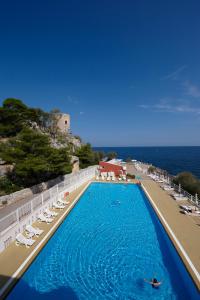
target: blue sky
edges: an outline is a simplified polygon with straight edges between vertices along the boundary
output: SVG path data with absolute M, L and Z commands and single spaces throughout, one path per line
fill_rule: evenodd
M 200 125 L 200 1 L 187 0 L 151 1 L 146 0 L 130 1 L 79 0 L 17 1 L 1 1 L 0 18 L 0 98 L 1 102 L 8 97 L 14 97 L 22 100 L 28 105 L 35 107 L 40 107 L 48 111 L 53 108 L 59 108 L 63 111 L 71 114 L 71 125 L 73 133 L 79 135 L 94 146 L 131 146 L 200 145 L 199 129 Z

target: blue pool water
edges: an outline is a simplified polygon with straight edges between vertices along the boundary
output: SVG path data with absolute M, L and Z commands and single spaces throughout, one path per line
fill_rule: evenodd
M 199 299 L 198 293 L 190 278 L 156 216 L 143 192 L 137 185 L 127 184 L 92 183 L 82 196 L 79 202 L 43 249 L 7 298 L 14 299 L 89 299 L 132 299 L 136 300 L 157 299 L 161 300 L 176 299 Z M 144 282 L 144 278 L 150 279 L 155 275 L 159 280 L 163 280 L 163 284 L 157 289 L 152 288 L 150 284 Z

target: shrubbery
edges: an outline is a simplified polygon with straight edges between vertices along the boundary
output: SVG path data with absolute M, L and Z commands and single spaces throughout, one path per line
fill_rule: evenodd
M 148 169 L 148 173 L 150 174 L 155 172 L 156 170 L 157 169 L 153 166 L 150 166 Z
M 117 153 L 115 152 L 108 152 L 106 155 L 106 158 L 107 156 L 108 160 L 113 160 L 111 159 L 117 158 Z
M 1 196 L 15 192 L 21 188 L 15 184 L 6 176 L 2 176 L 1 178 L 0 176 L 0 196 Z
M 200 197 L 200 180 L 191 173 L 187 172 L 181 172 L 183 173 L 179 173 L 174 179 L 173 182 L 176 184 L 181 184 L 182 188 L 191 194 L 194 195 L 197 193 Z
M 135 175 L 133 174 L 129 174 L 128 172 L 127 177 L 127 178 L 131 179 L 135 179 Z
M 12 172 L 8 173 L 7 176 L 11 182 L 17 186 L 25 187 L 37 184 L 67 173 L 71 173 L 71 167 L 69 154 L 67 148 L 56 149 L 51 147 L 49 139 L 47 135 L 40 133 L 29 128 L 25 128 L 17 136 L 12 138 L 8 142 L 0 144 L 0 157 L 7 162 L 14 165 Z
M 38 126 L 45 127 L 49 122 L 50 115 L 40 109 L 36 108 L 30 108 L 25 105 L 21 100 L 10 98 L 7 99 L 3 101 L 3 105 L 0 109 L 0 136 L 3 137 L 7 137 L 16 136 L 24 127 L 29 126 L 34 122 L 38 124 Z
M 79 159 L 80 168 L 87 168 L 89 166 L 93 165 L 98 164 L 99 158 L 98 152 L 94 152 L 92 149 L 90 143 L 83 145 L 78 149 L 77 150 L 75 154 Z

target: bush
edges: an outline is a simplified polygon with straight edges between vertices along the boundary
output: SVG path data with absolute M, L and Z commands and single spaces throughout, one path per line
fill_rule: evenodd
M 115 152 L 108 152 L 106 155 L 109 161 L 110 160 L 116 158 L 117 158 L 117 153 Z
M 150 166 L 148 169 L 148 173 L 154 173 L 156 169 L 154 166 Z
M 127 178 L 131 179 L 135 179 L 135 175 L 133 174 L 129 174 L 128 172 L 127 177 Z
M 174 179 L 173 182 L 178 185 L 179 184 L 181 184 L 182 188 L 191 194 L 194 195 L 197 193 L 199 196 L 200 194 L 200 180 L 191 173 L 189 172 L 181 172 L 183 173 L 179 173 Z
M 20 187 L 16 185 L 6 176 L 2 176 L 1 178 L 0 176 L 0 196 L 1 196 L 15 192 L 20 189 Z
M 98 158 L 99 160 L 98 154 L 95 154 L 92 149 L 90 144 L 84 144 L 86 145 L 82 145 L 75 153 L 76 156 L 79 157 L 80 168 L 87 168 L 89 166 L 94 165 L 98 163 Z

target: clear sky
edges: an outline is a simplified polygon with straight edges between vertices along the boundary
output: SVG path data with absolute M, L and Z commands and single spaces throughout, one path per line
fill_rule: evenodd
M 71 114 L 71 125 L 73 133 L 79 135 L 94 146 L 200 145 L 200 0 L 182 0 L 145 0 L 79 0 L 17 1 L 13 0 L 5 1 L 1 0 L 0 13 L 0 98 L 1 102 L 8 97 L 14 97 L 22 100 L 28 105 L 34 107 L 40 107 L 48 111 L 53 108 L 59 108 L 63 111 Z

